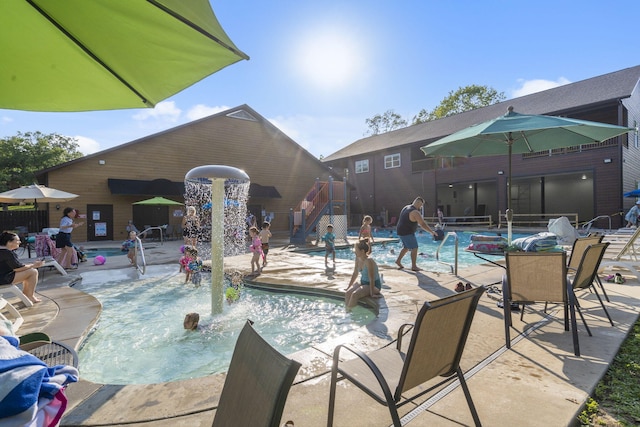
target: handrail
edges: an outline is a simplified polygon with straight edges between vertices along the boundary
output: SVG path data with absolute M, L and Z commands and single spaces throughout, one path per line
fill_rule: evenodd
M 459 241 L 458 236 L 456 232 L 447 232 L 441 243 L 438 247 L 435 254 L 436 261 L 442 264 L 449 266 L 452 274 L 457 275 L 458 267 L 458 247 Z M 451 236 L 454 240 L 454 264 L 452 264 L 439 260 L 439 254 L 440 250 L 449 238 Z
M 141 235 L 145 234 L 149 231 L 152 230 L 156 230 L 156 229 L 160 231 L 160 241 L 162 246 L 163 244 L 163 231 L 166 231 L 168 224 L 164 224 L 166 225 L 158 226 L 152 226 L 145 229 L 141 232 L 138 234 Z
M 135 266 L 138 271 L 142 274 L 145 274 L 146 270 L 146 261 L 144 253 L 144 249 L 140 238 L 136 236 L 136 243 L 134 247 L 135 257 Z M 138 262 L 138 253 L 140 253 L 141 258 L 142 262 L 142 266 Z
M 607 219 L 609 224 L 609 230 L 612 230 L 612 225 L 611 216 L 607 215 L 600 215 L 587 222 L 582 225 L 583 232 L 588 233 L 592 227 L 593 223 L 601 219 Z

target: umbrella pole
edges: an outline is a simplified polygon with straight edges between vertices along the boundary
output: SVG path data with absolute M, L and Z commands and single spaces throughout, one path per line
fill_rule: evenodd
M 508 137 L 507 143 L 508 147 L 508 179 L 507 183 L 508 187 L 507 198 L 508 196 L 507 204 L 507 208 L 506 215 L 508 230 L 507 244 L 510 245 L 512 240 L 512 230 L 513 212 L 511 209 L 512 187 L 511 183 L 512 177 L 512 158 L 511 160 L 513 140 L 511 132 L 509 132 Z

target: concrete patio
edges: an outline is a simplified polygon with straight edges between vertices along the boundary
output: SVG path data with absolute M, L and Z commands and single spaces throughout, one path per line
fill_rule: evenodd
M 483 425 L 556 426 L 572 425 L 582 406 L 604 373 L 637 318 L 640 305 L 640 288 L 634 276 L 627 276 L 624 284 L 605 283 L 611 302 L 606 304 L 615 323 L 614 328 L 609 325 L 594 295 L 583 294 L 580 302 L 593 335 L 589 337 L 579 322 L 581 357 L 574 357 L 570 332 L 564 332 L 560 307 L 551 305 L 546 318 L 540 304 L 527 310 L 523 322 L 514 314 L 514 328 L 528 333 L 526 337 L 512 334 L 512 349 L 505 349 L 502 310 L 495 305 L 500 293 L 485 293 L 480 302 L 462 361 L 463 370 L 468 373 L 468 385 Z M 385 284 L 377 318 L 369 325 L 335 340 L 289 355 L 302 364 L 285 406 L 282 422 L 293 420 L 296 426 L 326 426 L 332 349 L 340 342 L 367 351 L 388 343 L 402 323 L 412 322 L 423 302 L 452 294 L 457 281 L 479 286 L 500 282 L 504 269 L 491 265 L 479 265 L 454 275 L 424 271 L 416 273 L 381 265 Z M 82 380 L 68 388 L 69 406 L 61 424 L 68 426 L 124 425 L 143 426 L 202 426 L 211 424 L 225 375 L 213 376 L 161 384 L 127 385 L 101 385 Z M 83 262 L 78 270 L 65 277 L 54 271 L 46 271 L 37 289 L 44 301 L 28 309 L 12 298 L 26 320 L 19 333 L 43 330 L 56 340 L 78 347 L 100 314 L 101 306 L 94 298 L 67 286 L 78 280 L 84 270 L 128 268 L 126 256 L 113 256 L 102 267 Z M 324 258 L 293 252 L 285 248 L 286 242 L 273 241 L 268 266 L 253 284 L 286 287 L 304 287 L 308 290 L 339 295 L 348 282 L 354 262 L 338 260 L 334 271 L 325 270 Z M 450 426 L 473 425 L 462 391 L 456 388 L 433 399 L 427 397 L 402 407 L 401 414 L 409 426 Z M 335 426 L 387 426 L 392 423 L 387 410 L 349 383 L 340 383 L 337 394 Z M 151 264 L 177 263 L 181 241 L 146 244 L 147 262 Z M 225 269 L 250 270 L 250 254 L 225 259 Z M 105 246 L 118 246 L 120 242 L 103 242 Z M 87 247 L 98 247 L 93 241 Z

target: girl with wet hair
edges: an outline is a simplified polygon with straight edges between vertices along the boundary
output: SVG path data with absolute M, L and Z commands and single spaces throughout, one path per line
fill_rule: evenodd
M 357 305 L 359 300 L 365 297 L 380 298 L 382 284 L 377 263 L 369 256 L 371 248 L 371 244 L 366 238 L 357 242 L 354 246 L 356 257 L 355 265 L 350 284 L 345 292 L 345 305 L 348 310 Z M 360 284 L 354 284 L 357 277 L 360 272 Z

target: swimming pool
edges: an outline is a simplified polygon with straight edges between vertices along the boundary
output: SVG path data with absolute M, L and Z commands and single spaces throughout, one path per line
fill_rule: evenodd
M 107 258 L 111 256 L 116 256 L 123 255 L 127 254 L 127 251 L 122 251 L 120 247 L 114 248 L 116 247 L 111 247 L 107 248 L 92 248 L 84 249 L 83 251 L 88 258 L 93 258 L 99 255 L 101 255 Z
M 148 384 L 200 377 L 225 371 L 231 358 L 237 335 L 248 318 L 253 320 L 255 329 L 271 344 L 285 355 L 331 339 L 371 322 L 376 317 L 372 311 L 364 307 L 357 307 L 350 313 L 345 312 L 343 300 L 297 294 L 244 288 L 239 301 L 230 305 L 225 303 L 223 314 L 214 317 L 210 315 L 210 287 L 206 285 L 198 287 L 183 284 L 184 276 L 178 274 L 175 265 L 166 266 L 148 266 L 145 276 L 139 278 L 135 271 L 129 269 L 82 273 L 83 281 L 74 287 L 96 297 L 104 307 L 97 326 L 80 348 L 79 355 L 83 378 L 97 383 L 114 384 Z M 195 331 L 183 330 L 183 320 L 186 312 L 200 312 L 202 329 Z
M 426 270 L 436 272 L 450 272 L 451 268 L 445 264 L 436 261 L 436 251 L 442 242 L 433 240 L 431 234 L 419 231 L 416 235 L 419 246 L 418 266 Z M 458 238 L 458 267 L 463 268 L 487 262 L 464 250 L 470 243 L 471 236 L 475 234 L 495 235 L 499 233 L 484 232 L 480 233 L 455 231 Z M 374 244 L 372 250 L 372 258 L 378 263 L 384 265 L 395 266 L 395 262 L 403 244 L 399 241 L 390 243 Z M 448 238 L 439 254 L 439 260 L 443 262 L 453 264 L 455 257 L 455 242 L 454 238 Z M 352 248 L 336 249 L 336 258 L 353 260 L 355 257 Z M 376 237 L 393 238 L 398 238 L 394 228 L 390 230 L 379 230 L 373 234 L 375 242 Z M 404 267 L 410 267 L 410 253 L 403 258 Z M 324 256 L 324 248 L 310 253 L 313 255 Z M 527 234 L 514 234 L 513 239 L 529 235 Z M 358 236 L 357 232 L 349 232 L 350 236 Z

